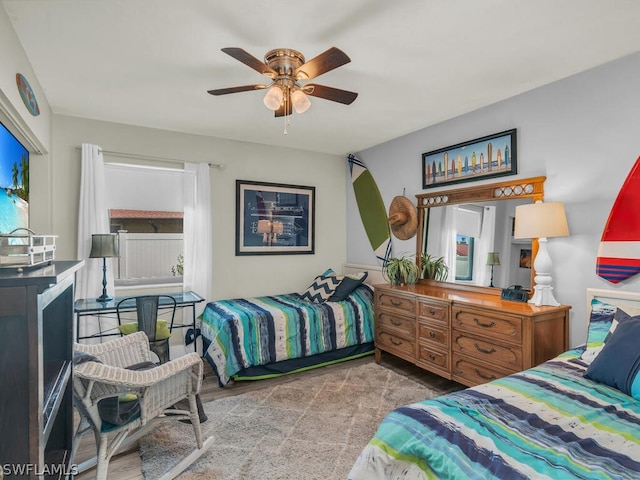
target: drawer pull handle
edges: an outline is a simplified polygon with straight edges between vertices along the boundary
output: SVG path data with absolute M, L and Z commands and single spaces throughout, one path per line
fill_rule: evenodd
M 396 326 L 400 326 L 402 325 L 402 321 L 394 320 L 396 319 L 391 318 L 390 321 L 390 323 Z
M 480 373 L 480 371 L 476 368 L 474 370 L 477 376 L 486 380 L 491 381 L 495 380 L 497 377 L 494 375 L 486 376 Z
M 491 328 L 497 325 L 496 324 L 493 320 L 488 324 L 483 323 L 478 320 L 477 318 L 473 318 L 474 324 L 475 322 L 478 326 L 486 328 Z
M 431 361 L 435 361 L 435 357 L 436 358 L 434 354 L 432 353 L 429 354 L 429 358 Z
M 390 337 L 390 339 L 391 343 L 397 346 L 398 346 L 402 345 L 402 341 L 398 341 L 396 340 L 392 337 Z
M 394 306 L 398 307 L 402 305 L 404 303 L 400 300 L 401 301 L 396 301 L 392 299 L 390 299 L 390 303 Z
M 486 354 L 492 354 L 496 352 L 496 349 L 492 347 L 490 350 L 486 350 L 481 348 L 477 343 L 474 343 L 474 347 L 480 352 Z
M 431 338 L 435 338 L 436 337 L 436 333 L 434 331 L 430 331 L 429 334 L 429 335 Z
M 429 309 L 429 314 L 433 316 L 433 314 L 434 316 L 436 312 L 435 311 L 435 310 L 432 308 Z

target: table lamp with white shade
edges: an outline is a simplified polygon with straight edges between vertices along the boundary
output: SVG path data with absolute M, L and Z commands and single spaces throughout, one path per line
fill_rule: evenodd
M 514 239 L 537 238 L 539 243 L 539 249 L 535 258 L 533 266 L 535 270 L 535 288 L 534 295 L 529 301 L 537 306 L 546 305 L 556 306 L 561 305 L 555 299 L 552 292 L 552 279 L 551 275 L 552 263 L 547 247 L 547 239 L 551 237 L 568 236 L 569 232 L 563 204 L 559 202 L 544 203 L 539 201 L 535 203 L 517 206 L 515 212 Z

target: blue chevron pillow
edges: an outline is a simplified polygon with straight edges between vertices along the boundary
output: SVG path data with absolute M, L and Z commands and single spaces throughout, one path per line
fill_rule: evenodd
M 308 287 L 306 291 L 301 294 L 302 299 L 315 303 L 323 303 L 333 295 L 340 283 L 340 281 L 332 272 L 329 274 L 325 273 L 316 277 L 312 284 Z

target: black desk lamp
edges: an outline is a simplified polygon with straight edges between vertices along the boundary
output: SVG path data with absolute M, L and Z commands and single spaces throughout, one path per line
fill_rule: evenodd
M 494 266 L 499 266 L 500 264 L 499 256 L 499 252 L 489 252 L 487 255 L 487 260 L 486 264 L 490 266 L 491 266 L 491 278 L 489 287 L 494 287 L 493 281 L 494 271 Z
M 117 234 L 92 234 L 92 245 L 89 257 L 92 258 L 103 258 L 103 279 L 102 283 L 103 287 L 101 296 L 96 299 L 99 302 L 107 302 L 113 299 L 107 295 L 106 287 L 107 283 L 106 276 L 106 258 L 111 258 L 119 256 L 117 240 Z

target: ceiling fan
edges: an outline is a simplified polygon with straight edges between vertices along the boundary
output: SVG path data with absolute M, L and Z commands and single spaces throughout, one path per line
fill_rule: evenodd
M 266 107 L 274 111 L 276 117 L 291 115 L 293 108 L 298 113 L 303 113 L 310 107 L 311 103 L 308 96 L 316 97 L 348 105 L 352 103 L 357 97 L 358 93 L 312 83 L 300 83 L 312 79 L 350 62 L 350 58 L 342 51 L 336 47 L 332 47 L 307 62 L 301 53 L 292 49 L 275 49 L 267 52 L 263 62 L 241 48 L 231 47 L 222 49 L 222 51 L 272 80 L 271 84 L 256 84 L 209 90 L 208 94 L 219 95 L 255 90 L 269 89 L 263 100 Z

